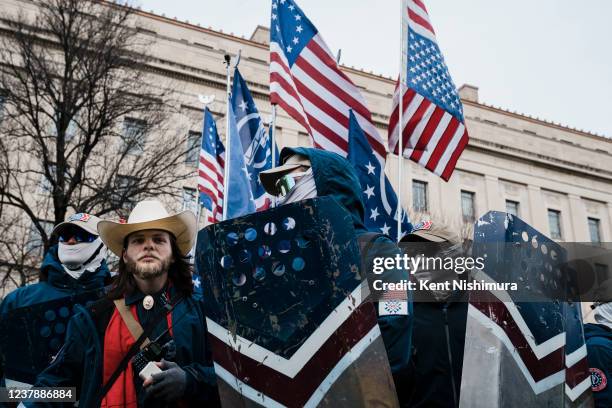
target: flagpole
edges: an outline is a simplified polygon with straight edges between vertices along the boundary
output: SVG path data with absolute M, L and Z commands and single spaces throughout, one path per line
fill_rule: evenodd
M 226 220 L 227 216 L 228 201 L 229 177 L 229 171 L 231 154 L 230 131 L 231 87 L 230 81 L 231 71 L 231 58 L 229 54 L 225 54 L 224 58 L 226 66 L 226 130 L 225 153 L 223 188 L 224 193 L 223 200 L 223 220 Z
M 276 168 L 276 163 L 275 159 L 276 157 L 276 144 L 275 139 L 276 129 L 275 122 L 276 124 L 277 104 L 272 104 L 272 109 L 271 113 L 270 126 L 271 127 L 269 132 L 271 140 L 271 168 Z M 271 196 L 271 206 L 272 208 L 276 207 L 276 196 Z
M 277 108 L 277 104 L 272 104 L 271 120 L 270 124 L 271 128 L 270 131 L 271 143 L 272 165 L 271 167 L 274 168 L 276 167 L 275 157 L 276 155 L 275 131 L 275 127 Z
M 404 0 L 400 0 L 400 59 L 398 103 L 399 112 L 398 123 L 399 138 L 398 141 L 398 184 L 397 233 L 397 241 L 399 242 L 402 236 L 401 225 L 402 227 L 403 208 L 402 204 L 403 164 L 403 102 L 404 62 L 404 49 L 403 45 L 404 39 L 404 14 L 406 11 L 404 7 L 405 3 Z

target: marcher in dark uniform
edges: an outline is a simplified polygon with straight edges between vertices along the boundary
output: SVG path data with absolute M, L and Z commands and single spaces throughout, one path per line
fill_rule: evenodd
M 401 407 L 459 407 L 462 368 L 467 318 L 467 293 L 451 290 L 446 291 L 442 290 L 438 291 L 419 292 L 416 296 L 414 306 L 413 352 L 409 370 L 404 371 L 404 376 L 397 386 Z M 459 237 L 434 222 L 418 223 L 412 233 L 403 238 L 401 242 L 420 243 L 432 243 L 427 245 L 415 244 L 414 253 L 407 253 L 414 257 L 421 249 L 427 250 L 426 246 L 433 246 L 431 255 L 440 257 L 459 255 L 463 248 Z M 426 279 L 432 282 L 451 281 L 462 278 L 453 271 L 443 271 L 422 269 L 413 274 L 416 279 Z M 407 251 L 412 247 L 406 246 Z
M 587 357 L 591 374 L 592 389 L 596 408 L 612 408 L 612 302 L 597 304 L 594 311 L 594 318 L 596 323 L 589 323 L 584 325 L 584 331 L 587 350 Z
M 4 324 L 0 325 L 0 336 L 15 345 L 26 344 L 33 350 L 49 344 L 47 361 L 41 363 L 41 369 L 50 362 L 53 354 L 57 352 L 63 343 L 65 331 L 58 330 L 65 325 L 58 322 L 60 318 L 66 320 L 70 317 L 73 303 L 80 302 L 95 301 L 102 295 L 105 281 L 111 278 L 105 259 L 107 252 L 97 232 L 98 217 L 84 213 L 71 215 L 68 220 L 57 225 L 51 235 L 53 239 L 57 238 L 59 243 L 49 248 L 44 258 L 40 271 L 41 281 L 37 283 L 18 288 L 6 296 L 0 306 L 0 319 Z M 0 359 L 0 376 L 9 385 L 29 384 L 33 383 L 38 373 L 29 369 L 28 360 L 24 356 L 16 363 L 24 366 L 5 366 L 4 361 L 14 356 L 5 356 Z M 30 321 L 38 319 L 37 312 L 47 315 L 50 325 L 33 336 L 16 329 L 11 321 L 22 314 Z M 5 344 L 2 352 L 8 354 L 14 352 L 10 344 Z
M 374 244 L 365 256 L 364 264 L 371 266 L 375 257 L 394 257 L 400 253 L 396 243 L 386 235 L 368 232 L 364 225 L 364 205 L 362 201 L 362 190 L 357 176 L 350 162 L 337 154 L 313 148 L 284 148 L 280 155 L 281 166 L 261 173 L 260 179 L 267 192 L 279 197 L 279 205 L 287 204 L 311 198 L 326 196 L 332 197 L 351 214 L 355 231 L 361 244 Z M 394 377 L 408 367 L 410 357 L 412 328 L 412 302 L 407 300 L 407 306 L 403 314 L 382 315 L 379 310 L 378 322 Z M 398 282 L 409 277 L 405 270 L 386 271 L 385 273 L 398 275 L 388 280 Z
M 196 232 L 196 218 L 189 210 L 170 216 L 159 201 L 144 201 L 137 204 L 125 224 L 102 220 L 98 227 L 101 237 L 111 251 L 120 257 L 119 272 L 107 297 L 86 310 L 82 309 L 70 321 L 65 345 L 53 363 L 38 377 L 36 387 L 77 387 L 80 407 L 102 407 L 215 406 L 219 403 L 210 351 L 207 342 L 205 319 L 201 306 L 201 299 L 194 298 L 190 264 L 184 258 L 193 246 Z M 132 358 L 139 349 L 138 340 L 146 337 L 151 342 L 147 350 L 156 352 L 154 362 L 143 370 L 147 360 L 141 353 L 137 359 Z M 143 374 L 151 369 L 155 374 Z

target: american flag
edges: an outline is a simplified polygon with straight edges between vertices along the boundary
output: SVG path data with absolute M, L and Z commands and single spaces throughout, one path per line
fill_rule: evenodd
M 357 88 L 339 68 L 335 59 L 315 27 L 293 0 L 273 0 L 271 18 L 270 59 L 270 99 L 272 104 L 277 104 L 306 129 L 311 136 L 315 147 L 334 152 L 346 157 L 348 148 L 349 109 L 353 110 L 358 121 L 375 153 L 378 160 L 385 163 L 386 149 L 383 141 L 372 123 L 371 115 L 362 96 Z
M 436 40 L 435 34 L 426 9 L 422 0 L 403 0 L 407 30 L 404 40 L 407 44 L 403 58 L 403 70 L 405 81 L 402 101 L 403 117 L 403 156 L 423 166 L 447 181 L 451 176 L 457 161 L 468 142 L 468 135 L 465 125 L 462 104 Z M 388 141 L 390 151 L 399 154 L 399 87 L 396 86 L 389 125 Z
M 271 139 L 269 132 L 266 132 L 264 125 L 247 85 L 239 71 L 235 69 L 231 99 L 231 107 L 234 113 L 237 131 L 244 154 L 244 159 L 255 204 L 257 211 L 265 210 L 271 205 L 271 198 L 264 189 L 259 179 L 259 173 L 272 167 Z
M 207 217 L 207 222 L 212 223 L 223 220 L 223 185 L 225 158 L 225 148 L 219 138 L 215 121 L 210 111 L 205 107 L 204 115 L 201 148 L 198 169 L 198 188 L 200 196 L 200 204 L 209 210 Z

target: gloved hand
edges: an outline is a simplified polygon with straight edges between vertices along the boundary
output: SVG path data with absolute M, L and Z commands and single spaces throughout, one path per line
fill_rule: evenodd
M 152 397 L 159 398 L 167 402 L 177 400 L 183 396 L 187 385 L 187 374 L 178 364 L 162 359 L 161 362 L 155 362 L 163 371 L 160 373 L 153 374 L 150 379 L 147 379 L 143 384 L 147 391 L 147 396 Z

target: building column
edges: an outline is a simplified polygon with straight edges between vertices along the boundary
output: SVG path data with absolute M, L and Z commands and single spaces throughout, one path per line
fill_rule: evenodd
M 485 181 L 487 204 L 487 211 L 506 211 L 505 203 L 500 191 L 499 184 L 499 180 L 496 176 L 485 175 Z
M 527 186 L 529 200 L 529 204 L 531 219 L 529 220 L 531 225 L 545 235 L 549 235 L 548 215 L 543 198 L 540 187 L 532 185 Z
M 570 214 L 570 224 L 572 225 L 573 233 L 573 242 L 590 242 L 590 237 L 588 227 L 586 208 L 580 197 L 573 194 L 568 195 L 569 200 Z M 571 236 L 566 238 L 572 238 Z M 568 241 L 571 239 L 565 239 Z

